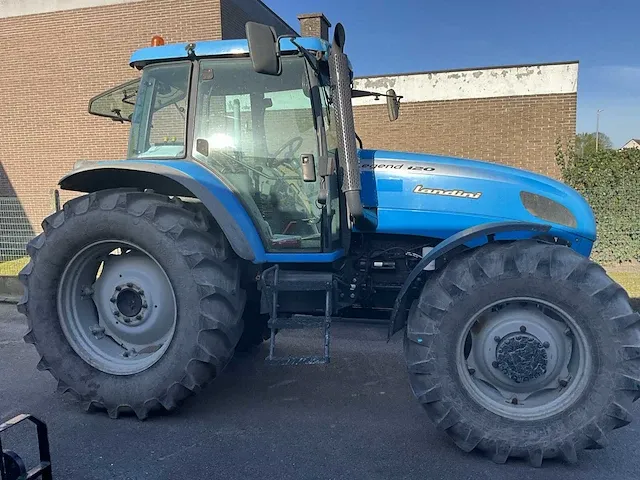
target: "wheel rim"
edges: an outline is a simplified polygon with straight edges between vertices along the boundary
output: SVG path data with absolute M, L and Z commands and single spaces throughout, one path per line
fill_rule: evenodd
M 66 265 L 58 289 L 58 314 L 63 331 L 69 343 L 76 353 L 89 364 L 106 373 L 118 375 L 131 375 L 146 370 L 161 358 L 172 340 L 175 330 L 177 316 L 175 294 L 166 272 L 150 254 L 132 243 L 111 240 L 92 243 L 83 249 Z
M 474 400 L 485 408 L 501 416 L 517 420 L 536 420 L 550 417 L 564 411 L 581 395 L 588 383 L 593 366 L 586 334 L 575 320 L 560 308 L 548 302 L 528 297 L 516 297 L 494 303 L 477 312 L 468 322 L 460 335 L 457 347 L 458 363 L 458 372 L 464 387 Z

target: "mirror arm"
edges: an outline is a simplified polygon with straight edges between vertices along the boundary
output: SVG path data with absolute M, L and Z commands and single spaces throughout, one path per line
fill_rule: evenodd
M 353 89 L 352 92 L 352 98 L 370 97 L 372 96 L 378 99 L 379 97 L 392 98 L 392 96 L 385 93 L 381 93 L 361 90 Z M 399 103 L 403 96 L 398 95 L 396 98 Z
M 294 35 L 283 35 L 278 37 L 277 42 L 277 52 L 280 57 L 280 40 L 283 39 L 288 38 L 290 41 L 298 50 L 305 58 L 315 73 L 319 75 L 319 70 L 316 57 L 308 50 L 304 47 L 299 44 L 296 40 L 298 37 Z

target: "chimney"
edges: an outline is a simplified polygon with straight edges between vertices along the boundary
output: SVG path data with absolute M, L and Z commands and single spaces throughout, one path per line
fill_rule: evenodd
M 301 31 L 301 35 L 307 37 L 318 37 L 328 41 L 329 39 L 329 28 L 331 24 L 323 13 L 312 13 L 308 14 L 301 14 L 297 16 L 300 22 Z

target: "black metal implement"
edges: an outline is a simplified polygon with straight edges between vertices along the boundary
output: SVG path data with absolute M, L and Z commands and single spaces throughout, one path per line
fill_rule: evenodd
M 29 480 L 33 479 L 52 480 L 52 475 L 51 460 L 47 428 L 45 423 L 32 415 L 26 414 L 20 414 L 0 425 L 0 480 Z M 1 438 L 2 433 L 12 427 L 22 422 L 27 420 L 36 425 L 39 451 L 39 464 L 27 470 L 22 460 L 16 453 L 9 450 L 3 450 Z
M 274 265 L 263 272 L 261 276 L 261 285 L 266 292 L 271 294 L 270 304 L 270 319 L 268 325 L 271 330 L 269 352 L 266 362 L 271 365 L 310 365 L 325 364 L 330 362 L 330 328 L 332 318 L 334 283 L 332 274 L 321 272 L 290 272 L 280 270 L 279 265 Z M 282 329 L 300 329 L 302 328 L 324 328 L 324 345 L 323 356 L 285 357 L 275 357 L 276 331 Z M 279 294 L 283 291 L 325 291 L 324 316 L 304 315 L 292 315 L 288 317 L 283 317 L 278 313 L 279 301 Z

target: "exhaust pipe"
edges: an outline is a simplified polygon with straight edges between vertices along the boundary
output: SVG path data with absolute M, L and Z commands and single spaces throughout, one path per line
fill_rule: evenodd
M 342 190 L 345 195 L 348 211 L 355 223 L 364 216 L 360 195 L 361 185 L 359 161 L 357 153 L 356 139 L 351 94 L 351 75 L 347 56 L 343 52 L 345 37 L 345 29 L 339 22 L 334 29 L 334 37 L 329 60 L 334 109 L 334 118 L 337 128 L 337 140 L 341 155 L 340 161 L 342 168 Z

